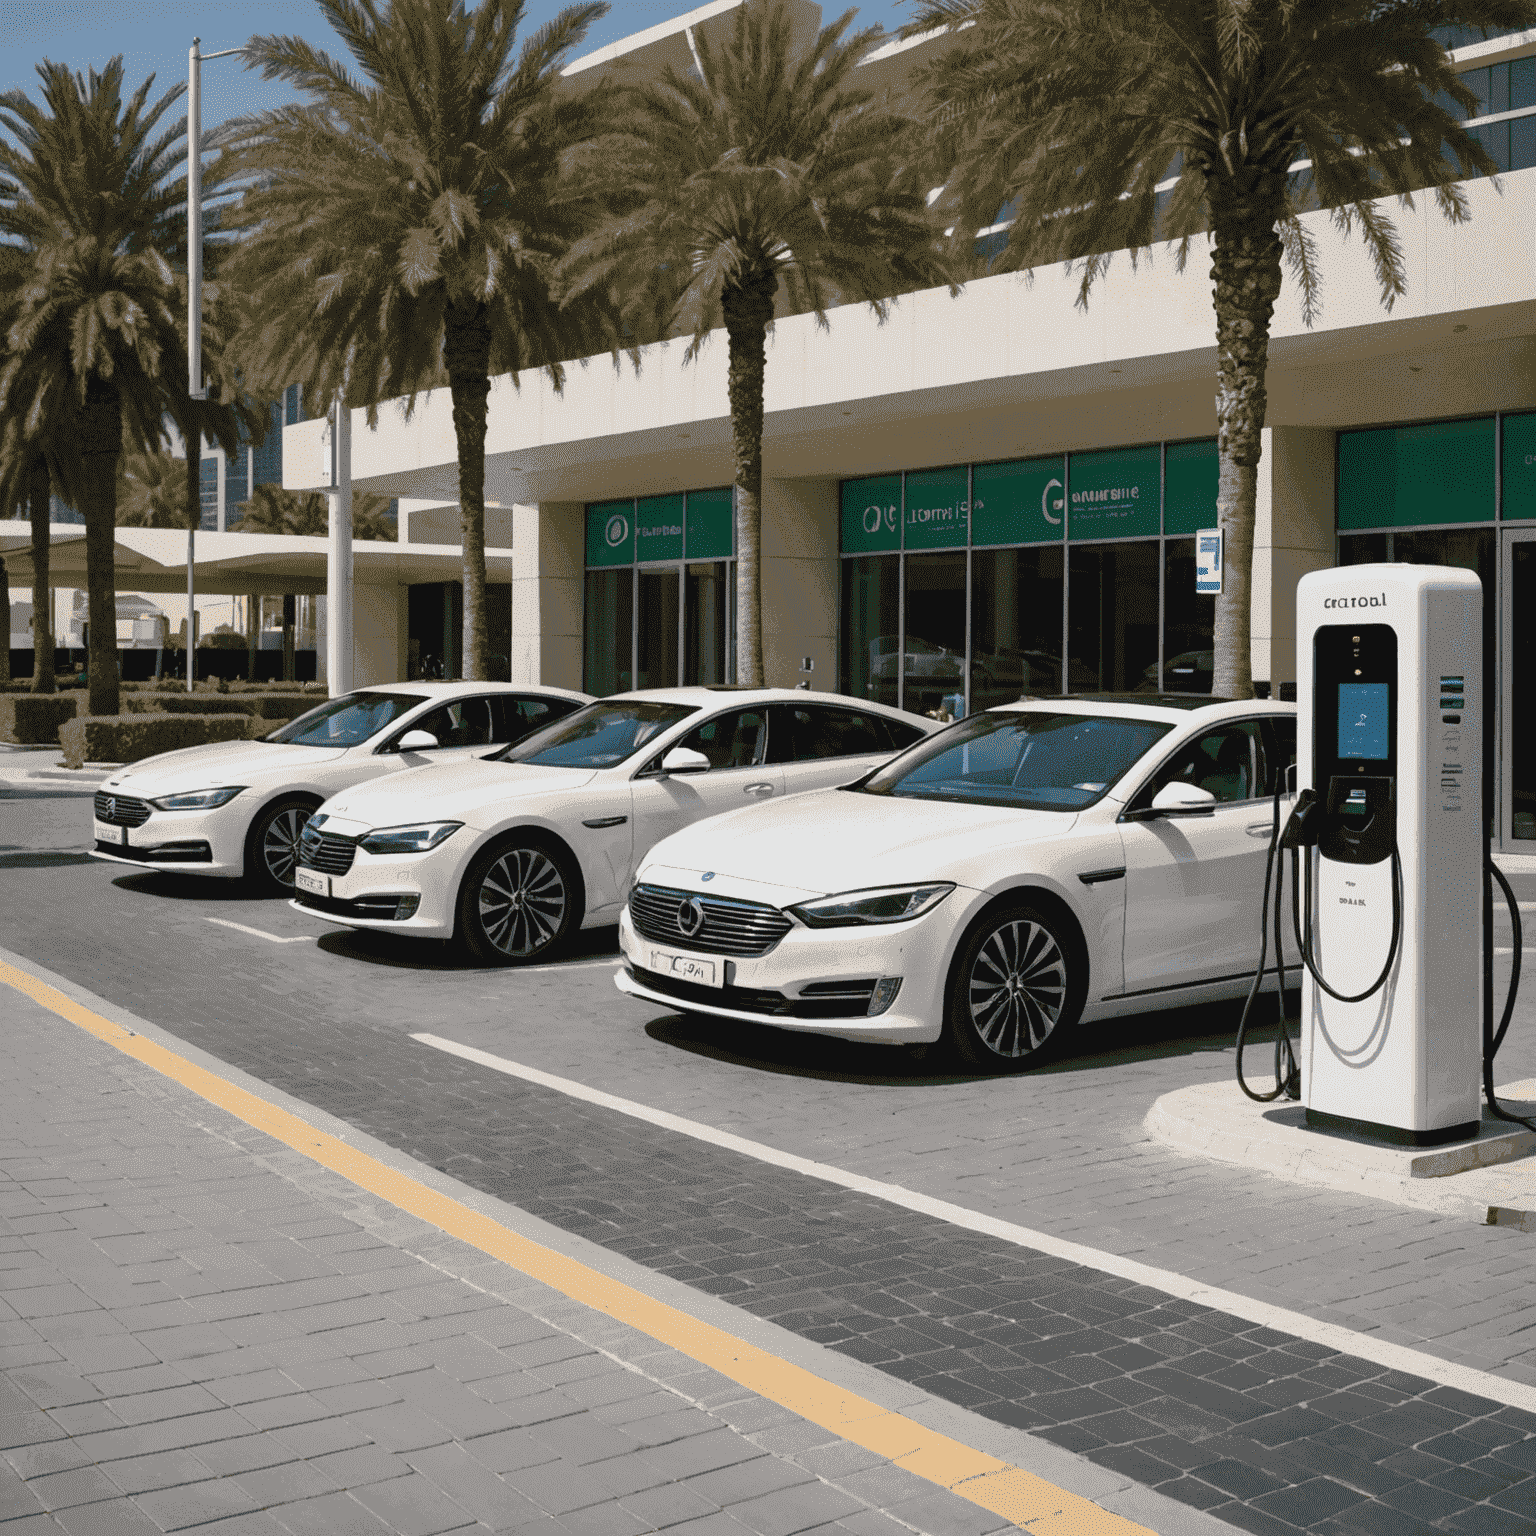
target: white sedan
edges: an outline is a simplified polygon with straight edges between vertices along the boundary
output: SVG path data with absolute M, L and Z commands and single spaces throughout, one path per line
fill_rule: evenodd
M 716 820 L 660 842 L 643 862 L 620 921 L 620 991 L 674 1010 L 876 1042 L 924 1044 L 946 1037 L 971 1066 L 995 1071 L 1032 1064 L 1075 1023 L 1243 993 L 1257 961 L 1261 898 L 1275 778 L 1295 758 L 1295 705 L 1122 695 L 1021 702 L 969 717 L 852 785 Z
M 227 878 L 250 875 L 269 888 L 292 892 L 298 840 L 311 813 L 336 791 L 380 777 L 477 756 L 517 740 L 589 703 L 589 696 L 563 689 L 482 682 L 405 682 L 361 689 L 325 702 L 259 740 L 216 743 L 162 754 L 127 765 L 106 781 L 94 799 L 94 856 L 108 862 Z
M 501 754 L 351 789 L 326 802 L 305 828 L 296 880 L 296 905 L 349 926 L 441 939 L 458 937 L 476 959 L 489 964 L 523 963 L 549 955 L 576 929 L 613 923 L 626 897 L 636 865 L 659 838 L 725 811 L 856 780 L 937 726 L 886 706 L 800 690 L 700 686 L 641 691 L 597 701 Z

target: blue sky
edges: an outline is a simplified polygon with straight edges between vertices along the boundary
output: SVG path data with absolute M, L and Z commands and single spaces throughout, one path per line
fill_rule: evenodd
M 59 0 L 0 0 L 0 33 L 7 41 L 0 69 L 0 91 L 19 89 L 35 95 L 35 65 L 46 57 L 80 70 L 103 65 L 116 53 L 124 54 L 128 81 L 135 88 L 150 72 L 156 75 L 156 94 L 186 79 L 187 51 L 196 35 L 205 54 L 242 44 L 253 34 L 296 33 L 334 52 L 338 43 L 312 0 Z M 285 86 L 265 82 L 232 58 L 203 66 L 203 122 L 208 129 L 230 116 L 274 106 L 289 98 Z M 590 33 L 587 47 L 598 47 L 693 9 L 698 0 L 614 0 L 609 15 Z M 911 13 L 891 0 L 870 0 L 860 7 L 856 24 L 898 29 Z M 562 9 L 562 0 L 529 0 L 524 28 L 543 22 Z M 825 20 L 839 13 L 836 3 L 823 3 Z

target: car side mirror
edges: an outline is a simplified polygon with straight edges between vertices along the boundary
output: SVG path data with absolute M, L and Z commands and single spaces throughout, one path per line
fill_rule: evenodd
M 696 750 L 680 746 L 673 748 L 666 753 L 661 762 L 660 768 L 662 775 L 703 773 L 710 770 L 711 765 L 707 756 Z
M 437 737 L 429 731 L 414 729 L 405 733 L 399 740 L 397 750 L 401 752 L 411 752 L 435 749 L 439 745 Z
M 1217 802 L 1214 793 L 1200 786 L 1182 782 L 1171 782 L 1158 791 L 1151 803 L 1150 810 L 1158 815 L 1169 817 L 1187 817 L 1212 815 Z

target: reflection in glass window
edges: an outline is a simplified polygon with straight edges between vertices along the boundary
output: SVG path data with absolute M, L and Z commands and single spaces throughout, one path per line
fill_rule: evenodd
M 264 738 L 267 742 L 346 749 L 363 743 L 424 702 L 425 696 L 418 694 L 398 694 L 364 690 L 332 699 L 274 731 Z
M 1167 540 L 1165 546 L 1163 657 L 1161 692 L 1210 694 L 1214 664 L 1214 596 L 1195 592 L 1195 540 L 1189 539 Z M 1159 688 L 1155 660 L 1136 686 L 1137 691 L 1156 692 Z
M 1132 690 L 1145 678 L 1148 666 L 1155 672 L 1158 656 L 1159 545 L 1155 540 L 1079 547 L 1070 551 L 1068 692 L 1115 692 Z
M 726 642 L 728 623 L 728 566 L 724 561 L 690 564 L 686 567 L 684 685 L 710 685 L 725 682 Z
M 1021 548 L 977 551 L 972 556 L 972 712 L 1016 701 L 1025 695 L 1044 696 L 1060 694 L 1063 581 L 1063 553 L 1059 544 Z
M 899 560 L 893 555 L 854 557 L 842 560 L 840 692 L 893 705 L 897 702 L 899 594 Z
M 906 556 L 906 644 L 899 664 L 903 673 L 902 707 L 913 713 L 954 720 L 964 713 L 965 671 L 966 553 L 960 552 Z M 893 654 L 888 662 L 882 658 L 881 666 L 895 665 L 897 659 Z
M 755 766 L 761 758 L 765 735 L 765 712 L 759 708 L 732 712 L 712 718 L 675 744 L 702 753 L 709 761 L 712 769 L 734 769 Z
M 864 782 L 863 793 L 1040 810 L 1078 810 L 1095 802 L 1172 727 L 1160 722 L 1059 713 L 1038 709 L 977 714 L 918 746 Z
M 633 569 L 625 567 L 587 570 L 584 639 L 584 691 L 597 696 L 605 696 L 632 688 Z
M 679 574 L 676 565 L 657 570 L 640 570 L 639 589 L 637 667 L 637 689 L 678 686 L 679 642 L 678 629 L 679 607 Z
M 537 765 L 596 769 L 610 767 L 637 752 L 663 730 L 698 711 L 692 706 L 635 700 L 594 703 L 500 753 L 499 760 Z

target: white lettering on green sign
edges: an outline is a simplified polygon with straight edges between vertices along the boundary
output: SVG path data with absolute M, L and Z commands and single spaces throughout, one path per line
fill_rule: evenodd
M 867 506 L 863 514 L 863 527 L 866 534 L 873 535 L 879 532 L 883 522 L 888 531 L 894 532 L 897 526 L 897 506 L 891 505 L 883 508 L 875 505 Z

